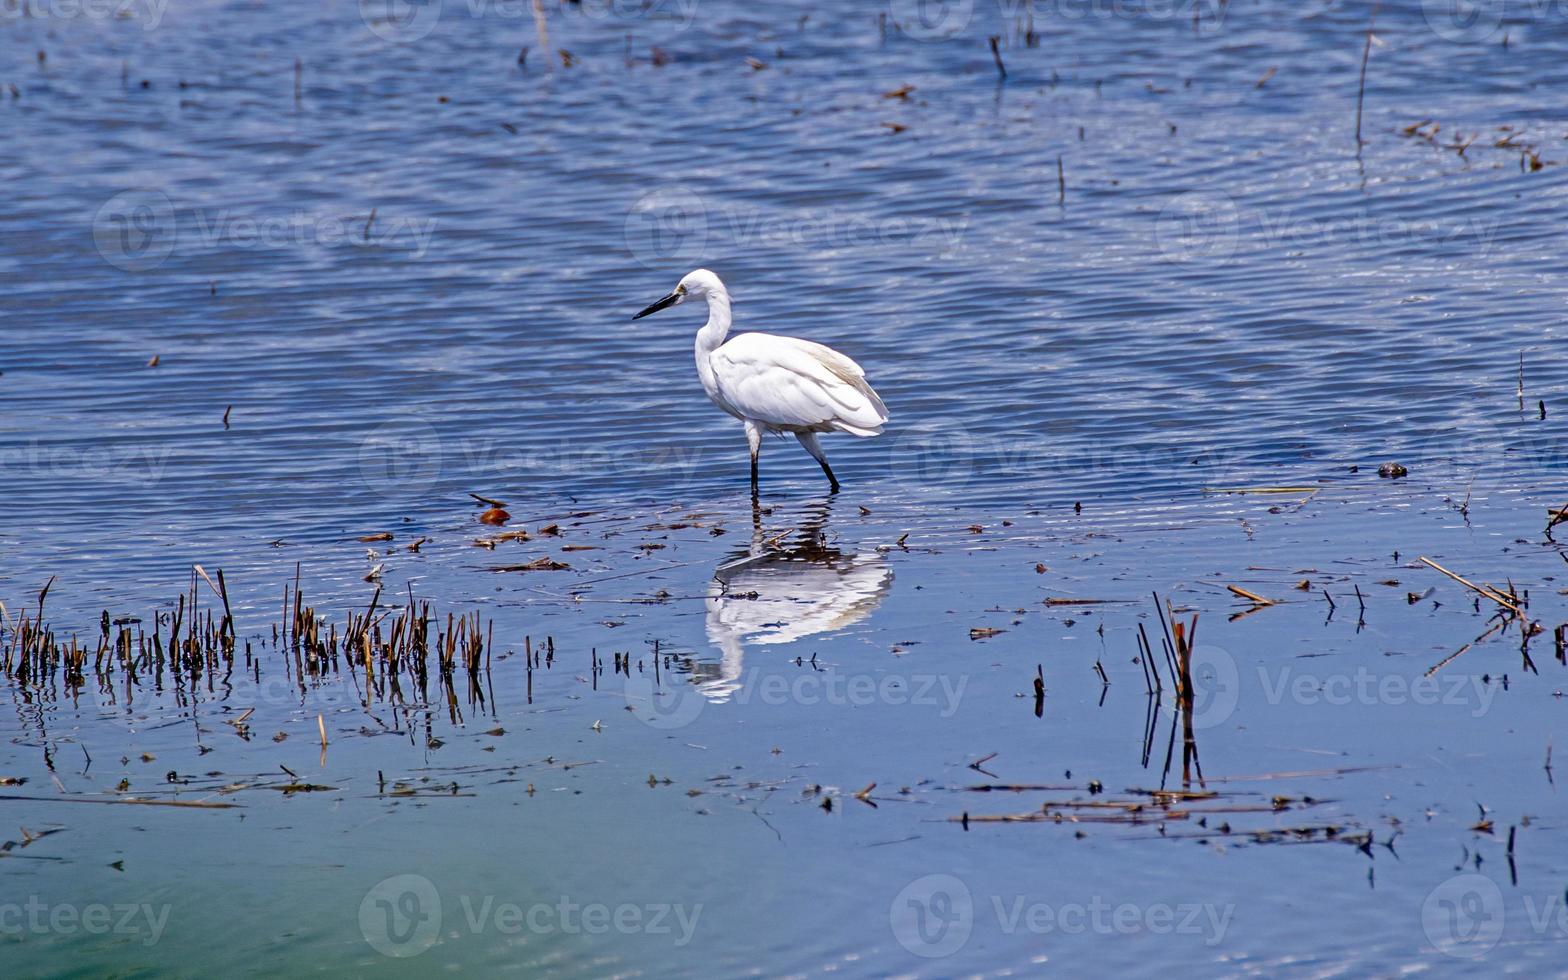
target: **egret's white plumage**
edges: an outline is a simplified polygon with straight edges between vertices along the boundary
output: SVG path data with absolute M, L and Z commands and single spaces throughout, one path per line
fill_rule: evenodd
M 695 354 L 698 373 L 706 393 L 716 405 L 745 424 L 752 461 L 752 480 L 755 487 L 761 435 L 765 432 L 792 433 L 822 467 L 835 491 L 839 487 L 816 436 L 820 433 L 843 432 L 862 437 L 877 436 L 889 417 L 883 401 L 865 380 L 864 372 L 854 360 L 831 348 L 810 341 L 764 333 L 746 333 L 725 341 L 732 322 L 730 295 L 721 280 L 712 272 L 701 268 L 685 276 L 671 294 L 636 315 L 635 319 L 694 298 L 706 298 L 710 318 L 696 336 Z

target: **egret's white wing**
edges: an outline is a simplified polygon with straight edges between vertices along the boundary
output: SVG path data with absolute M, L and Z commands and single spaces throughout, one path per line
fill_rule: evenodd
M 884 404 L 864 378 L 864 371 L 850 358 L 826 346 L 799 339 L 763 333 L 745 333 L 730 340 L 710 355 L 720 396 L 742 415 L 781 427 L 805 429 L 837 428 L 863 435 L 874 435 L 889 418 Z

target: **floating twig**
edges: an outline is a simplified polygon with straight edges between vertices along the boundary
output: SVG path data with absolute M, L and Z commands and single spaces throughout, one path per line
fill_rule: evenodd
M 1257 605 L 1264 606 L 1269 606 L 1277 604 L 1275 600 L 1269 599 L 1241 587 L 1234 585 L 1227 585 L 1226 589 L 1232 593 Z
M 1515 601 L 1505 596 L 1496 590 L 1489 587 L 1477 585 L 1449 570 L 1427 557 L 1422 556 L 1417 559 L 1423 563 L 1509 610 L 1517 615 L 1523 614 Z
M 1355 136 L 1358 156 L 1361 148 L 1364 143 L 1362 136 L 1362 120 L 1366 78 L 1371 47 L 1374 40 L 1373 32 L 1378 11 L 1380 4 L 1374 6 L 1366 33 L 1363 53 L 1360 66 L 1356 114 Z

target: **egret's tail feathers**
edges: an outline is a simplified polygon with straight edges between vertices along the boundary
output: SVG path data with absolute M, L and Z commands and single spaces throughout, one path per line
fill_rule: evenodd
M 810 344 L 811 351 L 832 376 L 864 399 L 864 404 L 856 405 L 858 418 L 851 420 L 853 424 L 869 429 L 880 427 L 889 417 L 885 404 L 865 379 L 864 370 L 854 361 L 836 350 L 820 345 Z
M 889 420 L 889 414 L 885 405 L 879 396 L 865 380 L 862 376 L 849 383 L 866 401 L 864 408 L 868 410 L 863 413 L 868 415 L 874 413 L 875 421 L 870 427 L 879 428 Z
M 840 406 L 842 414 L 835 420 L 841 430 L 862 437 L 878 435 L 882 426 L 889 420 L 889 414 L 883 401 L 866 380 L 863 372 L 855 362 L 829 349 L 834 358 L 824 358 L 824 363 L 843 387 L 831 393 Z
M 881 434 L 881 425 L 874 427 L 864 427 L 852 425 L 841 420 L 835 423 L 838 431 L 864 438 L 877 436 Z

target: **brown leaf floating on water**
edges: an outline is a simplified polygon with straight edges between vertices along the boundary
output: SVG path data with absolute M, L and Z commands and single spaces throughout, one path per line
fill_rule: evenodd
M 502 525 L 512 517 L 508 512 L 498 507 L 492 507 L 480 514 L 479 519 L 481 522 L 489 525 Z
M 392 532 L 380 532 L 380 533 L 363 536 L 357 539 L 360 542 L 367 543 L 393 540 L 394 536 Z

